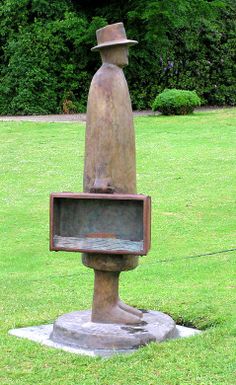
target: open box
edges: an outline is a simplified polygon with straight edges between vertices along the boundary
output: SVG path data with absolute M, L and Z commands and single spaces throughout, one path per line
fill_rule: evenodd
M 150 233 L 151 201 L 150 197 L 142 195 L 118 194 L 67 193 L 52 193 L 50 197 L 50 250 L 59 251 L 59 250 L 101 254 L 123 254 L 146 255 L 150 247 Z

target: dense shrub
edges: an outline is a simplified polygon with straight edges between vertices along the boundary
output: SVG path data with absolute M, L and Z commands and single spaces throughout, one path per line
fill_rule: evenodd
M 64 112 L 79 112 L 85 110 L 88 90 L 92 76 L 100 64 L 99 55 L 89 50 L 96 43 L 95 30 L 109 23 L 124 21 L 128 37 L 139 40 L 139 46 L 130 48 L 130 65 L 125 69 L 134 109 L 150 108 L 155 96 L 167 88 L 173 88 L 189 90 L 195 89 L 204 103 L 236 105 L 236 0 L 230 0 L 116 0 L 95 2 L 91 0 L 0 0 L 0 114 L 28 114 Z
M 200 106 L 201 102 L 200 98 L 198 96 L 195 91 L 191 91 L 174 89 L 166 89 L 156 97 L 153 103 L 152 107 L 153 111 L 157 111 L 157 110 L 161 112 L 165 115 L 185 115 L 193 112 L 195 107 Z
M 0 8 L 0 36 L 3 42 L 3 51 L 0 57 L 0 114 L 38 114 L 57 113 L 65 111 L 69 113 L 85 111 L 86 106 L 87 94 L 91 78 L 90 66 L 95 67 L 95 57 L 90 58 L 90 48 L 94 43 L 96 29 L 103 26 L 107 23 L 101 18 L 94 18 L 89 22 L 85 15 L 76 13 L 70 1 L 64 0 L 54 0 L 50 2 L 43 0 L 22 0 L 19 7 L 19 0 L 4 0 Z

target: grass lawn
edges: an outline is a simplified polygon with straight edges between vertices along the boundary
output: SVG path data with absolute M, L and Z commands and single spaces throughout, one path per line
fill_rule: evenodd
M 50 192 L 69 191 L 82 192 L 83 153 L 84 149 L 84 125 L 75 123 L 0 122 L 0 203 L 0 385 L 7 385 L 128 385 L 232 385 L 236 383 L 236 286 L 235 267 L 236 245 L 236 108 L 210 112 L 199 112 L 187 117 L 136 117 L 138 192 L 152 196 L 152 249 L 148 256 L 140 258 L 140 265 L 136 270 L 121 274 L 121 297 L 129 304 L 137 307 L 158 310 L 168 313 L 180 324 L 189 325 L 205 330 L 202 334 L 188 339 L 174 340 L 158 344 L 153 343 L 129 356 L 115 356 L 109 359 L 91 358 L 44 347 L 30 341 L 7 335 L 8 329 L 53 322 L 58 315 L 75 310 L 90 308 L 92 299 L 93 271 L 83 267 L 79 253 L 48 252 L 48 209 Z

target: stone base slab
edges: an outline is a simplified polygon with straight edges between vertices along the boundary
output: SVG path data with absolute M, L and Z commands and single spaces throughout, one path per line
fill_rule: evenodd
M 91 310 L 85 311 L 77 311 L 60 316 L 54 323 L 51 338 L 55 343 L 60 343 L 79 348 L 85 349 L 114 350 L 118 352 L 121 350 L 133 350 L 152 342 L 160 342 L 166 339 L 175 337 L 177 332 L 175 323 L 171 317 L 163 313 L 155 311 L 147 311 L 143 310 L 143 316 L 142 321 L 138 324 L 131 325 L 123 324 L 108 324 L 91 322 Z
M 176 325 L 170 317 L 162 313 L 154 311 L 148 311 L 143 314 L 143 322 L 139 325 L 101 324 L 90 322 L 91 311 L 80 311 L 66 314 L 58 318 L 54 324 L 29 327 L 9 330 L 9 334 L 22 338 L 26 338 L 46 346 L 61 349 L 68 352 L 82 355 L 108 357 L 114 354 L 127 353 L 132 353 L 141 346 L 143 346 L 153 341 L 160 342 L 167 339 L 180 338 L 196 335 L 201 332 L 198 330 Z

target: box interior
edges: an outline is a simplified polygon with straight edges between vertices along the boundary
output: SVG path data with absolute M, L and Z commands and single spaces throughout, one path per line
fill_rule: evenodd
M 143 200 L 120 200 L 98 199 L 89 199 L 57 198 L 54 197 L 53 212 L 53 238 L 54 246 L 58 248 L 75 249 L 83 251 L 90 250 L 95 252 L 98 250 L 108 252 L 117 250 L 138 253 L 143 249 Z

